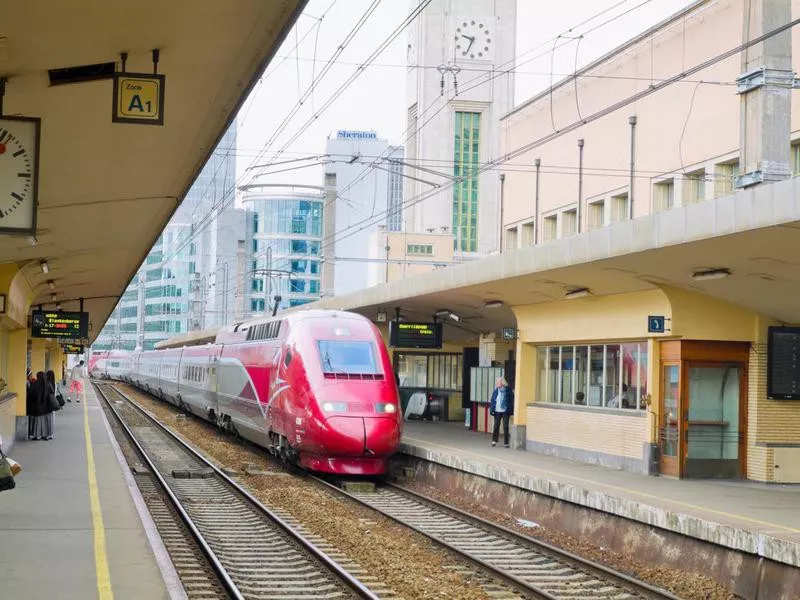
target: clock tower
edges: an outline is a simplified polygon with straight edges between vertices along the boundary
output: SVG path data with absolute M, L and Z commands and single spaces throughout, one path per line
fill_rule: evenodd
M 482 166 L 500 154 L 499 121 L 513 107 L 514 75 L 506 71 L 514 67 L 517 0 L 433 0 L 409 29 L 407 56 L 407 125 L 406 140 L 407 162 L 421 169 L 406 168 L 407 175 L 404 192 L 404 229 L 410 233 L 452 233 L 455 254 L 464 258 L 483 256 L 500 250 L 500 179 L 496 169 L 479 172 Z

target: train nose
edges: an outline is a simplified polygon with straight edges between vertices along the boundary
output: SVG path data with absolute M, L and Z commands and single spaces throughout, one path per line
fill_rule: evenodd
M 364 451 L 365 431 L 363 418 L 359 417 L 354 417 L 334 416 L 327 419 L 326 423 L 328 427 L 328 431 L 325 437 L 325 445 L 328 452 L 334 455 L 345 455 L 362 454 Z
M 388 417 L 363 417 L 365 432 L 365 452 L 377 455 L 390 455 L 397 451 L 400 440 L 400 430 L 396 419 Z
M 329 430 L 325 445 L 327 451 L 334 455 L 360 455 L 383 456 L 392 454 L 397 450 L 400 434 L 398 425 L 393 418 L 379 418 L 334 416 L 327 419 L 327 423 Z

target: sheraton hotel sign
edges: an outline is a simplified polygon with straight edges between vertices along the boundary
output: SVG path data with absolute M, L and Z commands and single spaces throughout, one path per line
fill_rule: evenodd
M 374 131 L 360 131 L 342 130 L 337 131 L 337 139 L 377 139 L 377 133 Z

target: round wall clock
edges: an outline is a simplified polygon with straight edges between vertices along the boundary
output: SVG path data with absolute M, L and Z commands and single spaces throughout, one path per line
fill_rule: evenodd
M 28 235 L 34 235 L 36 228 L 40 123 L 39 118 L 1 116 L 0 121 L 0 233 Z

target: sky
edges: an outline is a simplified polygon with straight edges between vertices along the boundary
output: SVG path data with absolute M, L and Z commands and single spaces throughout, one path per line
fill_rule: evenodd
M 331 64 L 327 63 L 375 0 L 311 0 L 240 111 L 237 121 L 237 184 L 259 182 L 322 185 L 322 167 L 313 161 L 294 160 L 325 153 L 326 137 L 340 129 L 373 130 L 393 143 L 402 145 L 406 122 L 406 64 L 407 30 L 401 32 L 366 69 L 358 68 L 396 31 L 420 0 L 380 0 L 361 28 Z M 556 4 L 535 0 L 518 0 L 515 78 L 515 105 L 520 103 L 565 76 L 690 4 L 690 0 L 562 0 Z M 290 160 L 296 161 L 267 169 L 284 173 L 264 175 L 265 169 L 249 167 Z M 358 77 L 345 86 L 347 80 L 358 73 Z

